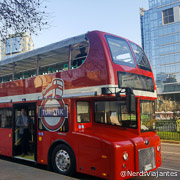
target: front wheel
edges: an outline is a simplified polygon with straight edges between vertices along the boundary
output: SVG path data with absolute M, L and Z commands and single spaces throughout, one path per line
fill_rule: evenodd
M 76 169 L 76 162 L 74 154 L 72 150 L 67 146 L 63 144 L 56 146 L 54 150 L 53 151 L 51 161 L 52 159 L 52 164 L 54 171 L 64 175 L 68 175 L 71 176 L 75 173 Z

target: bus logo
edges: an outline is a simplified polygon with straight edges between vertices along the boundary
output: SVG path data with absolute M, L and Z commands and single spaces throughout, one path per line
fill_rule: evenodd
M 64 82 L 63 80 L 59 78 L 56 78 L 52 80 L 52 81 L 46 88 L 42 93 L 43 97 L 43 98 L 40 109 L 39 110 L 39 117 L 41 117 L 42 124 L 43 124 L 45 128 L 49 131 L 57 131 L 63 126 L 65 119 L 68 115 L 68 112 L 67 107 L 66 107 L 62 98 L 64 87 Z
M 40 110 L 40 117 L 67 117 L 67 108 L 65 107 L 41 107 Z

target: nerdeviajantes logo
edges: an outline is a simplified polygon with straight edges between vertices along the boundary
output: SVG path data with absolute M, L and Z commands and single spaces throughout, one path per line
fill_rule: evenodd
M 46 88 L 42 93 L 43 97 L 43 98 L 40 109 L 39 115 L 44 126 L 48 131 L 56 131 L 60 129 L 63 125 L 66 117 L 68 116 L 67 109 L 62 98 L 64 89 L 64 82 L 63 80 L 59 78 L 56 78 L 52 80 L 52 81 Z

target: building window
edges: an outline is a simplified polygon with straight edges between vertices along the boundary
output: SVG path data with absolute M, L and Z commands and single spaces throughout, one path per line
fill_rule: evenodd
M 163 13 L 163 23 L 166 24 L 174 22 L 174 17 L 173 8 L 169 8 L 171 9 L 164 10 Z

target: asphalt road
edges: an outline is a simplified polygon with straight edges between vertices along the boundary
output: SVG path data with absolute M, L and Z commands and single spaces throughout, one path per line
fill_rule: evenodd
M 68 180 L 72 179 L 91 180 L 98 180 L 98 178 L 81 174 L 77 174 L 74 178 L 63 176 L 60 175 L 46 170 L 45 171 L 46 167 L 37 165 L 33 165 L 34 167 L 32 167 L 31 168 L 32 164 L 21 162 L 15 163 L 15 159 L 13 163 L 12 161 L 12 157 L 11 159 L 5 158 L 0 157 L 0 180 L 29 180 L 33 179 L 44 180 L 52 180 L 50 179 L 57 180 Z M 131 178 L 131 180 L 179 180 L 180 178 L 180 144 L 179 144 L 162 143 L 162 163 L 161 167 L 156 170 L 156 171 L 149 173 L 144 176 Z
M 179 178 L 180 176 L 180 144 L 170 144 L 162 143 L 162 159 L 163 161 L 161 169 L 162 168 L 169 168 L 179 170 Z

